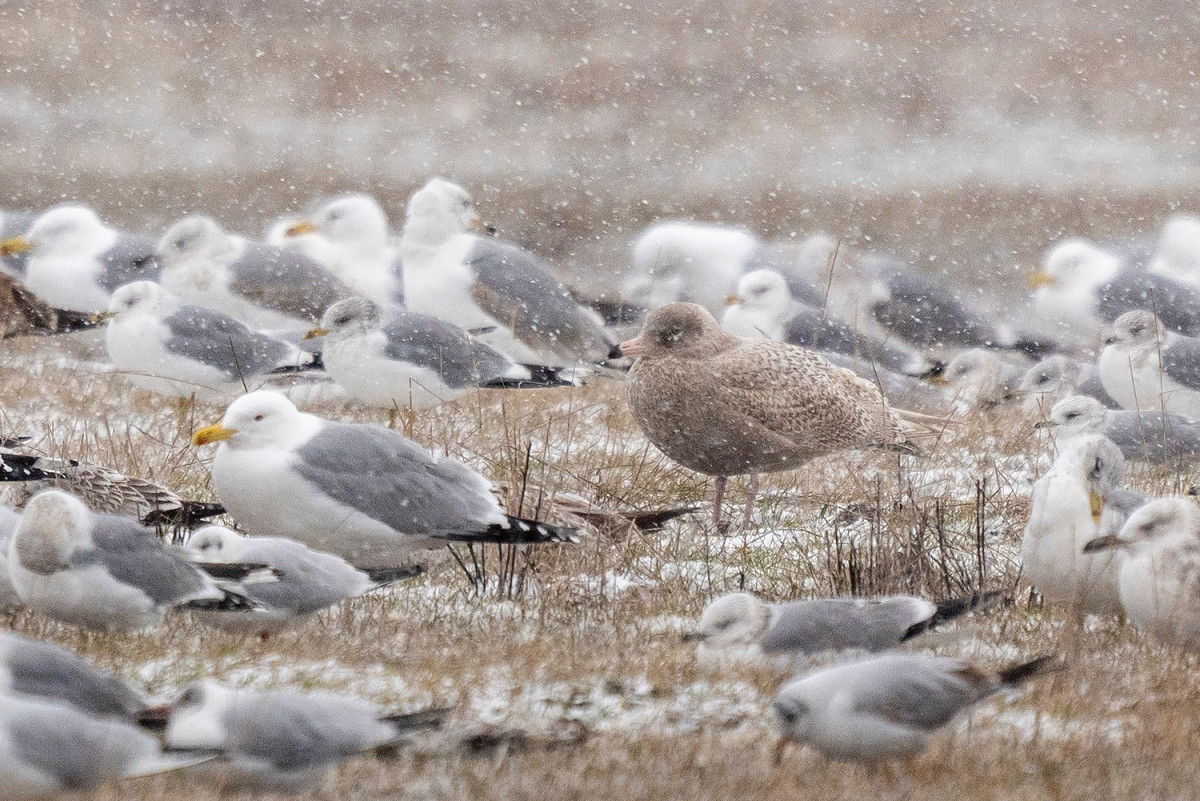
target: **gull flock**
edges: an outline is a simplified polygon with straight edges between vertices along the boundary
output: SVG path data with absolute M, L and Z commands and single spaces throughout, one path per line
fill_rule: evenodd
M 412 195 L 398 237 L 372 197 L 354 193 L 272 226 L 264 242 L 226 231 L 206 215 L 184 218 L 156 238 L 114 230 L 82 203 L 0 216 L 0 271 L 47 307 L 47 335 L 100 325 L 109 362 L 130 383 L 162 396 L 221 403 L 225 415 L 193 433 L 194 446 L 215 448 L 210 468 L 218 502 L 185 500 L 171 489 L 97 465 L 33 454 L 15 430 L 0 451 L 0 481 L 12 489 L 0 511 L 0 602 L 107 638 L 157 626 L 169 615 L 188 613 L 214 630 L 266 638 L 333 605 L 419 577 L 424 554 L 455 542 L 569 548 L 590 532 L 549 520 L 508 514 L 488 477 L 450 455 L 436 456 L 390 427 L 321 418 L 300 409 L 314 395 L 412 414 L 487 388 L 520 391 L 624 380 L 631 409 L 646 438 L 676 463 L 715 479 L 712 524 L 721 531 L 727 477 L 747 474 L 750 488 L 738 526 L 751 528 L 759 474 L 799 469 L 823 454 L 870 447 L 918 461 L 964 417 L 1011 406 L 1055 434 L 1057 457 L 1034 486 L 1020 553 L 1024 577 L 1050 607 L 1075 615 L 1121 616 L 1170 647 L 1200 648 L 1200 509 L 1186 497 L 1151 498 L 1120 486 L 1126 462 L 1191 465 L 1200 448 L 1200 221 L 1182 216 L 1168 222 L 1157 245 L 1132 255 L 1077 238 L 1054 244 L 1030 280 L 1029 313 L 998 314 L 886 253 L 855 253 L 822 233 L 792 247 L 766 243 L 746 229 L 672 221 L 652 225 L 632 243 L 632 268 L 621 287 L 622 305 L 643 315 L 637 332 L 567 289 L 554 266 L 519 246 L 473 230 L 479 216 L 465 188 L 436 177 Z M 341 759 L 397 747 L 454 718 L 454 709 L 432 707 L 400 715 L 358 699 L 290 690 L 257 691 L 200 680 L 156 700 L 55 645 L 0 632 L 0 780 L 7 798 L 51 797 L 120 779 L 185 769 L 235 787 L 304 792 Z M 770 713 L 778 729 L 777 759 L 795 742 L 836 760 L 875 762 L 912 758 L 964 710 L 996 693 L 1070 666 L 1051 653 L 992 667 L 901 648 L 942 624 L 993 604 L 1007 589 L 964 598 L 819 598 L 770 603 L 744 592 L 715 598 L 686 637 L 713 670 L 734 662 L 770 662 L 797 674 L 780 686 Z M 832 666 L 812 671 L 815 656 L 841 654 Z M 160 539 L 163 524 L 187 538 Z M 222 513 L 235 528 L 210 523 Z

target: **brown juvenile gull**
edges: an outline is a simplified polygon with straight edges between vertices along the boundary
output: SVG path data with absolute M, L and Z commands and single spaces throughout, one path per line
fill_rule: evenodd
M 744 521 L 749 523 L 759 473 L 794 469 L 815 457 L 844 449 L 876 447 L 916 453 L 912 438 L 934 432 L 904 418 L 921 416 L 892 409 L 875 385 L 801 347 L 774 341 L 736 337 L 723 331 L 707 309 L 692 303 L 672 303 L 650 313 L 639 336 L 620 345 L 625 356 L 638 357 L 630 372 L 630 402 L 635 418 L 652 443 L 680 465 L 716 477 L 714 522 L 719 524 L 721 500 L 728 475 L 749 474 L 751 483 Z

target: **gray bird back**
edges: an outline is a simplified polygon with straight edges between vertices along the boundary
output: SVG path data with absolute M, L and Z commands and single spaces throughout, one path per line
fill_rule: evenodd
M 139 588 L 158 605 L 171 605 L 203 590 L 207 584 L 199 570 L 161 542 L 153 532 L 132 519 L 108 515 L 95 515 L 92 535 L 95 545 L 95 550 L 76 552 L 79 558 L 72 563 L 78 567 L 90 563 L 102 565 L 117 581 Z
M 168 352 L 206 364 L 222 371 L 230 381 L 267 372 L 275 368 L 290 353 L 287 345 L 266 335 L 254 331 L 230 316 L 217 311 L 197 306 L 186 305 L 180 307 L 163 321 L 170 335 L 163 345 Z
M 254 242 L 246 242 L 244 251 L 229 267 L 232 291 L 249 299 L 256 304 L 296 318 L 318 323 L 327 308 L 339 299 L 354 294 L 321 265 L 302 254 Z
M 910 628 L 923 619 L 915 605 L 898 601 L 883 602 L 849 598 L 800 601 L 772 606 L 776 616 L 761 643 L 764 653 L 797 653 L 810 655 L 833 651 L 854 650 L 879 651 L 899 645 Z
M 410 363 L 437 372 L 445 383 L 452 388 L 471 387 L 502 376 L 511 365 L 507 359 L 489 347 L 471 339 L 463 329 L 434 317 L 410 312 L 400 312 L 382 328 L 386 337 L 385 356 L 390 359 Z
M 97 284 L 106 291 L 111 293 L 124 284 L 141 280 L 158 281 L 162 268 L 153 257 L 157 243 L 154 239 L 141 235 L 118 233 L 117 239 L 112 246 L 97 258 L 103 266 L 97 278 Z
M 8 634 L 0 634 L 0 642 L 4 647 L 3 662 L 11 677 L 12 690 L 20 694 L 58 699 L 94 714 L 130 717 L 145 706 L 143 699 L 127 685 L 115 677 L 104 674 L 73 654 L 53 645 Z

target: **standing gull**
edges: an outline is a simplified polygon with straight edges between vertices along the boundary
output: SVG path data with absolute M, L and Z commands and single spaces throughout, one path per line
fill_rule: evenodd
M 406 306 L 412 311 L 435 316 L 478 334 L 481 339 L 517 362 L 560 366 L 603 361 L 611 355 L 612 343 L 595 315 L 575 302 L 541 259 L 515 245 L 467 232 L 467 228 L 477 218 L 471 198 L 463 188 L 436 177 L 410 198 L 400 243 Z
M 1194 503 L 1182 498 L 1162 498 L 1151 502 L 1132 514 L 1117 534 L 1107 534 L 1087 543 L 1086 551 L 1096 553 L 1117 549 L 1123 553 L 1119 570 L 1119 587 L 1121 604 L 1125 612 L 1138 627 L 1164 642 L 1193 650 L 1200 649 L 1200 511 Z
M 1121 315 L 1114 323 L 1098 362 L 1099 376 L 1105 390 L 1125 408 L 1134 411 L 1144 409 L 1182 415 L 1200 421 L 1200 339 L 1167 331 L 1152 311 L 1134 310 Z
M 733 593 L 718 598 L 704 610 L 695 631 L 684 636 L 685 641 L 698 641 L 700 662 L 719 660 L 724 657 L 755 661 L 761 658 L 794 666 L 796 660 L 829 652 L 856 651 L 876 652 L 896 647 L 940 624 L 977 608 L 980 598 L 959 599 L 937 604 L 911 596 L 895 596 L 872 599 L 847 597 L 804 600 L 773 604 L 764 603 L 750 593 Z
M 558 368 L 520 365 L 453 325 L 438 318 L 399 310 L 383 321 L 379 307 L 365 298 L 348 298 L 329 307 L 319 327 L 308 331 L 306 338 L 324 337 L 322 356 L 326 371 L 350 396 L 365 403 L 390 408 L 424 409 L 458 398 L 478 387 L 513 387 L 568 386 L 572 383 L 560 377 Z
M 772 708 L 782 733 L 776 752 L 777 761 L 788 743 L 806 744 L 833 760 L 873 762 L 914 757 L 926 748 L 932 735 L 970 706 L 1006 688 L 1013 688 L 1031 678 L 1061 669 L 1061 662 L 1053 657 L 1043 657 L 994 672 L 985 670 L 959 659 L 924 655 L 890 654 L 864 661 L 820 670 L 788 682 L 780 689 Z
M 247 383 L 275 370 L 312 366 L 313 356 L 285 342 L 252 330 L 227 314 L 203 307 L 183 304 L 171 291 L 154 282 L 140 281 L 123 286 L 114 293 L 107 313 L 106 348 L 112 364 L 135 384 L 151 391 L 172 396 L 188 397 L 194 394 L 204 399 L 226 398 L 242 393 Z
M 178 606 L 246 611 L 250 605 L 239 595 L 221 587 L 214 579 L 187 561 L 181 553 L 162 543 L 155 534 L 131 519 L 91 513 L 77 498 L 54 489 L 36 495 L 27 505 L 9 546 L 9 570 L 15 589 L 28 607 L 59 621 L 98 631 L 129 631 L 157 625 L 167 610 Z
M 195 432 L 194 444 L 220 443 L 211 467 L 217 495 L 233 517 L 252 535 L 289 537 L 317 549 L 341 556 L 358 567 L 394 567 L 406 564 L 414 552 L 456 542 L 531 543 L 573 541 L 573 531 L 506 515 L 483 476 L 451 458 L 436 458 L 396 431 L 372 425 L 338 423 L 300 412 L 284 396 L 262 391 L 245 395 L 229 406 L 221 422 Z
M 386 215 L 377 202 L 368 194 L 350 194 L 324 204 L 311 218 L 295 222 L 284 231 L 286 237 L 318 236 L 324 239 L 327 246 L 319 251 L 322 256 L 320 260 L 338 279 L 365 298 L 385 307 L 403 304 L 403 279 L 398 247 L 390 241 Z
M 1118 530 L 1123 518 L 1145 500 L 1136 494 L 1118 492 L 1124 461 L 1118 448 L 1105 437 L 1093 434 L 1076 440 L 1060 454 L 1050 471 L 1034 484 L 1029 518 L 1021 540 L 1022 573 L 1045 599 L 1073 606 L 1079 614 L 1116 614 L 1122 611 L 1117 589 L 1117 563 L 1112 554 L 1084 554 L 1084 546 L 1096 537 L 1107 505 L 1110 516 L 1107 525 Z
M 111 780 L 149 775 L 196 765 L 213 759 L 214 754 L 183 749 L 164 755 L 155 739 L 132 724 L 109 717 L 95 717 L 67 703 L 47 699 L 0 695 L 0 785 L 7 800 L 57 797 L 62 794 L 89 790 Z
M 25 234 L 0 241 L 0 256 L 28 253 L 23 282 L 32 293 L 51 306 L 71 311 L 98 312 L 107 308 L 111 294 L 119 286 L 134 280 L 156 280 L 160 271 L 152 258 L 154 243 L 149 238 L 121 233 L 106 226 L 91 209 L 76 204 L 54 207 L 36 219 Z
M 904 419 L 909 413 L 892 410 L 875 385 L 805 349 L 774 341 L 742 339 L 723 332 L 711 314 L 697 304 L 676 302 L 650 313 L 639 336 L 622 344 L 623 354 L 638 358 L 631 371 L 629 397 L 634 416 L 649 439 L 670 458 L 691 469 L 716 477 L 715 522 L 719 523 L 721 501 L 728 475 L 751 474 L 752 487 L 745 511 L 745 523 L 749 523 L 758 473 L 795 469 L 816 456 L 851 448 L 876 447 L 914 453 L 913 437 L 930 432 Z
M 1076 394 L 1055 404 L 1046 420 L 1036 424 L 1034 428 L 1050 428 L 1055 434 L 1055 441 L 1060 449 L 1067 447 L 1075 438 L 1092 433 L 1103 434 L 1117 445 L 1127 461 L 1137 461 L 1179 467 L 1200 459 L 1200 424 L 1178 415 L 1165 415 L 1159 412 L 1118 410 L 1106 409 L 1097 399 Z
M 193 215 L 177 222 L 165 233 L 155 249 L 155 258 L 162 268 L 161 283 L 186 302 L 217 309 L 257 329 L 305 329 L 319 321 L 325 310 L 336 301 L 355 294 L 322 266 L 303 255 L 226 233 L 212 218 Z
M 392 715 L 359 698 L 283 690 L 267 691 L 229 688 L 208 680 L 188 686 L 172 703 L 145 711 L 143 718 L 154 723 L 166 716 L 165 741 L 170 748 L 219 750 L 226 779 L 232 786 L 298 792 L 312 786 L 338 761 L 395 744 L 412 732 L 441 725 L 446 710 L 431 709 L 407 714 Z
M 312 549 L 296 541 L 279 537 L 245 537 L 223 526 L 207 526 L 194 532 L 187 542 L 188 548 L 195 553 L 194 562 L 239 563 L 262 565 L 277 574 L 276 580 L 247 584 L 240 589 L 255 606 L 248 613 L 235 615 L 197 610 L 192 613 L 202 622 L 236 633 L 271 634 L 300 623 L 317 613 L 349 598 L 377 590 L 399 580 L 419 574 L 414 568 L 360 571 L 336 555 Z

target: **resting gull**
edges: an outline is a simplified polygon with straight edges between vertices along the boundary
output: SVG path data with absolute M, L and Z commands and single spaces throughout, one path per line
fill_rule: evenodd
M 1106 506 L 1110 507 L 1108 526 L 1116 530 L 1125 516 L 1145 500 L 1135 493 L 1118 492 L 1124 461 L 1118 448 L 1104 436 L 1093 434 L 1077 439 L 1061 452 L 1051 469 L 1034 484 L 1029 517 L 1021 542 L 1022 573 L 1046 600 L 1072 606 L 1080 614 L 1118 614 L 1121 610 L 1117 589 L 1117 563 L 1111 554 L 1086 555 L 1083 546 L 1096 537 Z
M 1091 433 L 1103 434 L 1117 445 L 1127 461 L 1138 461 L 1177 467 L 1200 460 L 1200 424 L 1178 415 L 1165 415 L 1159 412 L 1142 412 L 1106 409 L 1095 398 L 1078 395 L 1066 398 L 1055 404 L 1046 420 L 1036 424 L 1035 428 L 1049 428 L 1054 432 L 1056 442 L 1060 448 L 1064 448 L 1077 437 Z
M 10 544 L 8 559 L 11 579 L 23 602 L 32 609 L 64 623 L 100 631 L 129 631 L 157 625 L 167 610 L 179 606 L 246 612 L 251 604 L 187 561 L 182 553 L 161 542 L 154 533 L 128 518 L 92 514 L 81 501 L 61 491 L 47 490 L 34 497 L 27 505 Z M 251 572 L 249 568 L 240 572 L 241 578 Z
M 993 672 L 956 658 L 913 654 L 889 654 L 860 662 L 835 666 L 791 680 L 780 689 L 772 708 L 782 734 L 775 753 L 778 762 L 789 743 L 808 745 L 832 760 L 869 762 L 914 757 L 927 747 L 932 736 L 968 707 L 1002 690 L 1014 688 L 1031 678 L 1062 669 L 1062 663 L 1055 657 L 1042 657 Z
M 307 338 L 323 337 L 322 360 L 327 373 L 352 397 L 368 404 L 390 408 L 423 409 L 456 399 L 476 388 L 568 386 L 573 382 L 561 377 L 559 368 L 519 365 L 461 329 L 438 318 L 399 310 L 384 321 L 379 306 L 364 298 L 348 298 L 329 307 L 319 326 L 306 333 Z
M 1200 217 L 1189 214 L 1177 214 L 1168 219 L 1161 231 L 1156 249 L 1147 267 L 1149 271 L 1200 289 Z
M 911 596 L 894 596 L 871 599 L 847 597 L 814 599 L 768 604 L 749 593 L 740 592 L 720 596 L 705 609 L 694 632 L 685 635 L 684 640 L 698 642 L 700 662 L 720 661 L 725 658 L 756 661 L 762 659 L 793 667 L 798 659 L 832 652 L 857 651 L 875 652 L 894 648 L 940 624 L 976 609 L 981 598 L 958 599 L 937 604 Z
M 396 744 L 414 732 L 439 726 L 446 715 L 445 709 L 429 709 L 407 714 L 389 714 L 369 702 L 353 697 L 285 690 L 260 690 L 226 687 L 210 680 L 189 685 L 171 703 L 144 711 L 142 719 L 154 723 L 166 717 L 165 741 L 169 748 L 212 749 L 221 753 L 225 779 L 230 786 L 298 792 L 310 787 L 341 760 Z
M 126 475 L 116 470 L 71 459 L 16 453 L 0 449 L 0 483 L 15 483 L 23 486 L 24 494 L 9 500 L 18 506 L 38 491 L 51 487 L 62 489 L 81 499 L 94 512 L 135 518 L 151 525 L 172 524 L 186 527 L 200 520 L 224 513 L 224 508 L 214 503 L 185 500 L 168 488 L 149 480 Z
M 412 311 L 438 317 L 477 334 L 483 341 L 516 361 L 557 366 L 601 362 L 611 355 L 613 345 L 595 314 L 576 303 L 542 260 L 515 245 L 467 232 L 467 227 L 477 218 L 472 201 L 464 189 L 444 179 L 434 178 L 410 198 L 400 243 L 406 306 Z
M 390 241 L 386 215 L 377 202 L 367 194 L 350 194 L 333 200 L 323 205 L 309 218 L 295 222 L 284 231 L 286 237 L 319 236 L 328 244 L 321 251 L 321 263 L 346 285 L 362 296 L 382 306 L 403 305 L 403 279 L 398 247 Z
M 935 366 L 915 351 L 879 340 L 824 311 L 794 300 L 783 275 L 773 270 L 761 269 L 746 273 L 738 283 L 736 293 L 725 300 L 728 306 L 721 320 L 722 328 L 734 335 L 755 338 L 759 337 L 787 342 L 823 353 L 832 352 L 856 356 L 874 362 L 884 369 L 915 375 L 923 375 Z
M 47 798 L 91 789 L 111 780 L 155 774 L 200 764 L 215 758 L 211 752 L 182 750 L 167 754 L 162 752 L 157 740 L 134 725 L 111 717 L 95 717 L 67 703 L 43 698 L 0 695 L 0 783 L 5 800 Z
M 992 409 L 1013 400 L 1016 396 L 1023 373 L 1022 369 L 1006 361 L 996 352 L 978 348 L 974 348 L 959 353 L 947 363 L 941 374 L 933 377 L 934 381 L 944 386 L 949 402 L 964 413 L 980 409 Z
M 111 293 L 120 286 L 134 280 L 158 278 L 159 268 L 152 258 L 154 241 L 146 237 L 122 233 L 105 225 L 91 209 L 78 205 L 64 205 L 50 209 L 36 219 L 25 234 L 0 241 L 0 256 L 28 253 L 23 280 L 27 289 L 50 306 L 70 311 L 99 312 L 107 308 Z
M 913 437 L 932 434 L 929 428 L 905 420 L 913 414 L 892 410 L 875 385 L 805 349 L 773 341 L 735 337 L 723 331 L 706 309 L 694 303 L 674 303 L 649 313 L 640 335 L 620 345 L 625 356 L 637 357 L 630 374 L 629 400 L 635 417 L 650 441 L 677 463 L 716 478 L 715 520 L 718 524 L 726 477 L 750 473 L 752 484 L 744 519 L 748 525 L 758 473 L 795 469 L 814 457 L 851 448 L 876 447 L 914 453 Z
M 1034 309 L 1039 317 L 1055 327 L 1059 338 L 1086 345 L 1092 344 L 1108 323 L 1127 311 L 1148 308 L 1155 310 L 1168 329 L 1191 335 L 1200 334 L 1200 290 L 1162 276 L 1132 267 L 1124 267 L 1119 257 L 1084 239 L 1072 238 L 1059 243 L 1044 257 L 1042 269 L 1030 276 Z
M 1051 408 L 1059 401 L 1076 394 L 1094 397 L 1106 408 L 1117 409 L 1121 406 L 1104 391 L 1095 365 L 1060 354 L 1056 354 L 1046 358 L 1029 368 L 1021 378 L 1017 388 L 1018 395 L 1023 399 L 1023 406 L 1027 413 L 1043 417 L 1047 416 Z
M 51 643 L 31 639 L 9 632 L 0 632 L 0 694 L 42 697 L 66 703 L 92 715 L 116 717 L 131 720 L 146 705 L 142 695 L 117 677 L 99 671 L 73 653 Z
M 207 400 L 226 398 L 242 393 L 248 383 L 261 384 L 260 377 L 274 371 L 314 367 L 314 357 L 292 345 L 251 329 L 227 314 L 199 306 L 183 304 L 174 293 L 154 282 L 140 281 L 123 286 L 115 292 L 104 316 L 107 320 L 106 347 L 112 364 L 134 384 L 160 394 L 183 397 L 194 395 Z
M 1151 311 L 1135 310 L 1121 315 L 1114 323 L 1098 362 L 1099 376 L 1106 392 L 1128 410 L 1144 409 L 1182 415 L 1194 420 L 1200 420 L 1200 339 L 1167 331 Z
M 296 541 L 279 537 L 245 537 L 223 526 L 209 526 L 196 530 L 187 541 L 187 546 L 195 555 L 192 562 L 239 563 L 261 565 L 274 571 L 277 576 L 275 580 L 247 584 L 241 588 L 241 593 L 255 605 L 247 614 L 232 615 L 221 612 L 193 611 L 193 615 L 203 622 L 236 633 L 270 634 L 301 623 L 315 614 L 349 598 L 377 590 L 399 580 L 419 575 L 420 571 L 413 568 L 395 569 L 359 570 L 336 555 L 312 549 Z
M 354 293 L 318 263 L 300 254 L 226 233 L 212 218 L 198 215 L 184 218 L 167 230 L 155 248 L 155 258 L 162 268 L 161 283 L 186 302 L 224 312 L 257 329 L 304 329 L 318 322 L 326 309 L 335 302 Z
M 211 469 L 218 497 L 238 523 L 254 536 L 285 536 L 320 550 L 337 554 L 358 567 L 394 567 L 406 564 L 414 552 L 456 542 L 535 543 L 573 541 L 572 530 L 505 515 L 485 478 L 455 459 L 434 457 L 398 432 L 374 425 L 338 423 L 300 412 L 287 398 L 270 392 L 260 391 L 243 396 L 230 405 L 220 423 L 197 431 L 192 440 L 197 445 L 220 442 Z
M 1122 555 L 1119 570 L 1120 601 L 1125 614 L 1140 628 L 1163 642 L 1193 650 L 1200 648 L 1200 511 L 1192 501 L 1181 498 L 1162 498 L 1150 502 L 1132 514 L 1118 533 L 1102 536 L 1087 544 L 1086 550 L 1092 554 L 1117 549 Z

